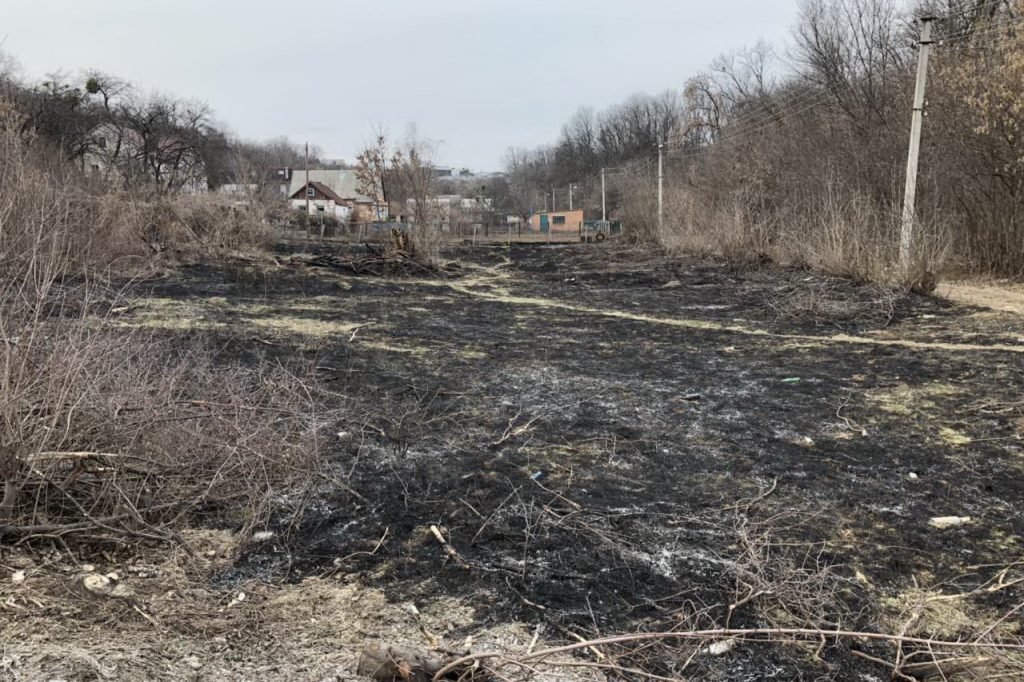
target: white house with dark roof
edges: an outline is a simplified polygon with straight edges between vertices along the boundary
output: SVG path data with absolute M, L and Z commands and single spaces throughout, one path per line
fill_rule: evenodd
M 378 219 L 373 199 L 359 192 L 359 182 L 355 171 L 343 169 L 333 170 L 292 170 L 288 194 L 289 203 L 298 210 L 305 210 L 308 202 L 310 215 L 315 215 L 322 212 L 342 220 L 372 221 Z M 381 218 L 387 218 L 387 207 L 380 207 Z

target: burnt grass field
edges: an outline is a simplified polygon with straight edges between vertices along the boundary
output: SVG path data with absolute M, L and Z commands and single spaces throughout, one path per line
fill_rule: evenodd
M 193 343 L 213 344 L 224 364 L 268 358 L 295 364 L 332 389 L 347 418 L 325 426 L 332 475 L 309 501 L 303 518 L 273 525 L 278 541 L 255 545 L 217 579 L 221 584 L 288 583 L 316 574 L 373 585 L 396 601 L 428 602 L 441 596 L 458 598 L 474 607 L 474 627 L 516 620 L 537 627 L 548 643 L 637 631 L 722 627 L 802 627 L 905 632 L 950 639 L 978 634 L 1024 598 L 1014 581 L 1024 533 L 1024 322 L 1022 318 L 797 270 L 767 266 L 742 269 L 653 255 L 610 245 L 453 247 L 444 256 L 457 263 L 432 276 L 367 277 L 290 260 L 290 253 L 362 247 L 282 246 L 275 261 L 187 267 L 167 278 L 133 285 L 139 304 L 122 314 L 122 322 Z M 717 656 L 668 642 L 631 651 L 623 661 L 659 675 L 721 680 L 888 679 L 890 670 L 858 653 L 890 661 L 893 648 L 863 640 L 801 644 L 742 643 Z M 935 528 L 931 518 L 969 516 L 950 528 Z M 1009 635 L 1021 626 L 1019 612 L 998 624 Z M 433 524 L 451 545 L 448 553 L 429 529 Z

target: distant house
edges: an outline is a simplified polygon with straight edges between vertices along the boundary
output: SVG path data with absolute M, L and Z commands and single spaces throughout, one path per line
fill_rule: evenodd
M 156 187 L 161 191 L 193 193 L 204 192 L 208 189 L 205 164 L 193 147 L 175 135 L 155 135 L 145 138 L 136 131 L 123 125 L 108 122 L 98 126 L 90 132 L 90 147 L 82 159 L 84 170 L 89 174 L 121 187 L 145 186 Z
M 460 205 L 463 210 L 491 210 L 493 206 L 493 200 L 489 197 L 474 197 L 470 198 L 461 198 Z
M 291 178 L 287 195 L 289 203 L 298 210 L 306 210 L 308 200 L 309 212 L 314 215 L 322 212 L 347 221 L 367 222 L 387 219 L 388 212 L 386 206 L 376 204 L 373 199 L 361 193 L 355 171 L 342 169 L 324 170 L 292 170 L 290 174 Z
M 259 185 L 250 183 L 246 184 L 235 184 L 230 183 L 220 185 L 216 190 L 217 194 L 232 198 L 238 200 L 245 200 L 254 197 L 259 191 Z
M 354 202 L 347 202 L 323 182 L 312 181 L 299 187 L 297 191 L 288 197 L 293 207 L 303 211 L 308 203 L 309 211 L 313 215 L 323 212 L 340 220 L 348 221 L 354 210 Z
M 273 170 L 269 183 L 277 186 L 282 197 L 288 197 L 293 175 L 293 169 L 289 167 L 280 167 Z
M 544 233 L 569 232 L 578 232 L 582 229 L 584 218 L 584 210 L 575 210 L 573 211 L 561 211 L 541 212 L 533 214 L 529 217 L 529 225 L 531 230 Z

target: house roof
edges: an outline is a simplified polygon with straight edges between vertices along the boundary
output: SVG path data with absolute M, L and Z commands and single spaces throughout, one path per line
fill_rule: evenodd
M 338 169 L 334 170 L 308 170 L 308 182 L 323 184 L 342 200 L 352 200 L 367 201 L 371 199 L 359 192 L 359 183 L 354 170 Z M 289 190 L 289 197 L 305 188 L 307 180 L 307 170 L 293 169 Z
M 549 211 L 545 210 L 541 211 L 536 211 L 531 215 L 548 215 L 546 216 L 564 215 L 569 216 L 567 215 L 582 214 L 584 209 L 574 209 L 572 210 Z
M 346 201 L 324 183 L 316 181 L 310 181 L 308 184 L 312 186 L 329 199 L 339 203 Z M 289 199 L 300 199 L 305 198 L 305 189 L 308 185 L 304 182 L 297 190 L 290 195 Z

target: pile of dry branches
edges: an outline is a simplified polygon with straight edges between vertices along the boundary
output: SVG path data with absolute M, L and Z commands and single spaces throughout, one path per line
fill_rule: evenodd
M 366 254 L 357 256 L 343 256 L 331 254 L 310 255 L 306 254 L 298 254 L 291 257 L 288 263 L 295 265 L 330 268 L 355 275 L 386 276 L 399 277 L 453 274 L 455 265 L 442 266 L 438 265 L 436 248 L 425 249 L 423 240 L 400 230 L 392 229 L 391 240 L 382 247 L 377 247 L 370 243 L 365 244 Z

